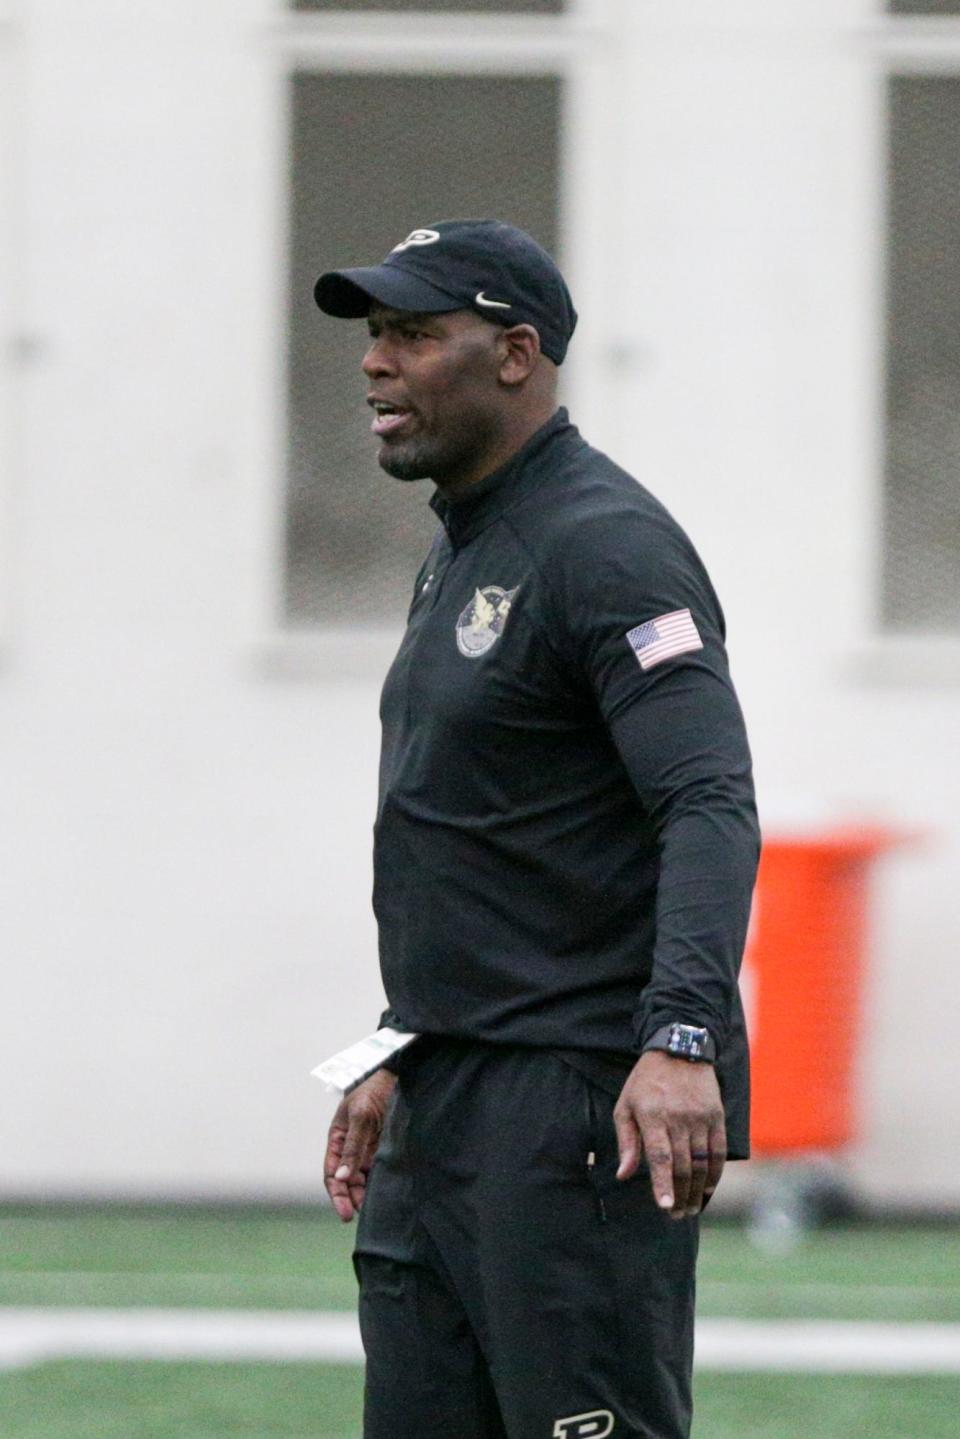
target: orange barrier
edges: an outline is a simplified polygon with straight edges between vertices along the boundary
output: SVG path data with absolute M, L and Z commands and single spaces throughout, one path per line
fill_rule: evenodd
M 868 870 L 876 856 L 900 842 L 903 837 L 883 828 L 838 829 L 804 838 L 771 838 L 764 841 L 745 963 L 745 986 L 750 1026 L 753 1101 L 751 1131 L 753 1150 L 758 1156 L 813 1149 L 833 1149 L 848 1143 L 856 1134 L 856 1062 L 863 1004 Z

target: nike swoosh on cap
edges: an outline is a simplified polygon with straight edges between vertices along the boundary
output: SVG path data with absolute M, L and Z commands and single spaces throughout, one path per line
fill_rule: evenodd
M 483 291 L 479 291 L 475 298 L 475 303 L 486 307 L 505 308 L 512 308 L 511 304 L 486 298 Z

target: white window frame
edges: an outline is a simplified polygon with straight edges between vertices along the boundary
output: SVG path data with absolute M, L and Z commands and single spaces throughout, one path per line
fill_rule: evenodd
M 272 100 L 272 131 L 266 140 L 262 231 L 258 247 L 272 279 L 263 297 L 258 326 L 262 386 L 252 402 L 250 459 L 263 479 L 252 523 L 258 552 L 256 591 L 252 598 L 255 667 L 259 673 L 283 678 L 363 680 L 381 676 L 395 652 L 402 628 L 339 627 L 293 630 L 283 627 L 284 477 L 286 473 L 286 292 L 290 211 L 288 81 L 293 71 L 320 74 L 377 74 L 551 75 L 564 81 L 559 205 L 565 269 L 585 315 L 579 325 L 577 353 L 564 368 L 565 398 L 574 394 L 577 414 L 593 433 L 609 433 L 614 420 L 603 372 L 609 370 L 609 346 L 600 330 L 605 308 L 589 299 L 610 272 L 606 249 L 617 222 L 601 227 L 588 223 L 590 214 L 616 215 L 619 178 L 597 140 L 617 103 L 616 19 L 621 0 L 568 0 L 567 12 L 556 15 L 451 13 L 287 12 L 261 36 Z
M 886 298 L 884 265 L 877 263 L 875 278 L 875 311 L 877 318 L 874 340 L 875 446 L 875 476 L 868 525 L 871 542 L 870 576 L 867 584 L 872 604 L 872 623 L 863 644 L 848 659 L 848 676 L 859 683 L 898 688 L 960 686 L 960 635 L 934 633 L 907 635 L 884 633 L 879 630 L 879 594 L 884 560 L 882 475 L 884 460 L 885 421 L 883 411 L 886 360 L 884 325 Z M 884 177 L 887 155 L 885 104 L 887 80 L 897 75 L 960 75 L 960 17 L 915 17 L 887 15 L 862 31 L 857 38 L 864 60 L 875 68 L 877 105 L 875 118 L 877 191 L 876 211 L 878 235 L 886 235 L 887 210 Z M 886 252 L 882 241 L 879 262 Z

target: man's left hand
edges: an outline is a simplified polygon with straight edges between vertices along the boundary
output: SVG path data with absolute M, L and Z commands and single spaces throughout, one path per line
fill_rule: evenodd
M 656 1203 L 676 1219 L 699 1213 L 719 1182 L 726 1156 L 725 1122 L 719 1087 L 712 1064 L 696 1063 L 658 1051 L 649 1051 L 641 1056 L 627 1079 L 614 1110 L 620 1160 L 616 1179 L 625 1180 L 635 1173 L 642 1154 L 647 1158 Z

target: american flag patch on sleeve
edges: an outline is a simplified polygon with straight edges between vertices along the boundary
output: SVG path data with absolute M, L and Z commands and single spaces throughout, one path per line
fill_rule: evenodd
M 680 654 L 703 649 L 703 643 L 689 610 L 684 608 L 661 616 L 641 624 L 628 631 L 625 638 L 633 650 L 642 669 L 647 670 L 662 661 Z

